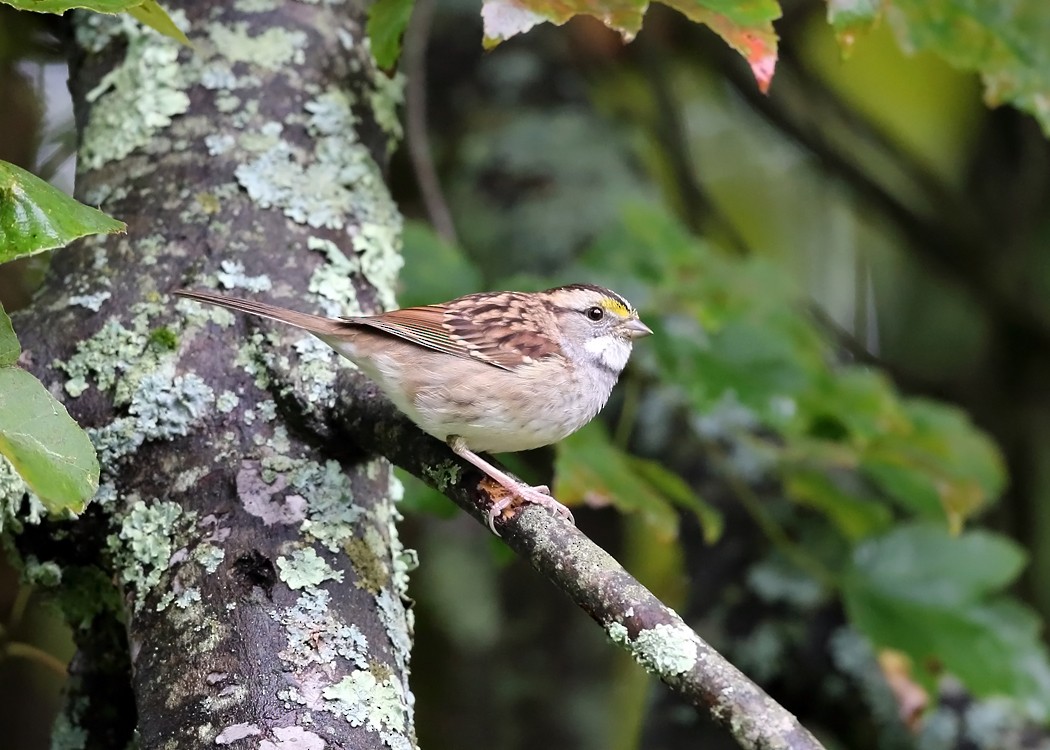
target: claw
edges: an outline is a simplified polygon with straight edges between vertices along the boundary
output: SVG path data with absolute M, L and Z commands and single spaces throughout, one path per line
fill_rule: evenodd
M 495 536 L 501 536 L 495 528 L 495 521 L 505 509 L 514 506 L 516 498 L 527 504 L 536 504 L 550 511 L 552 515 L 559 516 L 575 526 L 575 522 L 572 512 L 565 506 L 550 495 L 549 487 L 543 486 L 537 486 L 521 485 L 515 489 L 513 494 L 507 494 L 497 500 L 494 500 L 488 514 L 489 527 Z

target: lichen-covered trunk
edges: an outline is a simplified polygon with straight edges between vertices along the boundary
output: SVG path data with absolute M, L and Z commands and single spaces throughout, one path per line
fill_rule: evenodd
M 397 130 L 397 84 L 375 69 L 363 32 L 363 9 L 349 4 L 246 0 L 168 6 L 194 43 L 189 49 L 120 17 L 81 14 L 75 21 L 77 53 L 71 74 L 80 134 L 78 198 L 128 222 L 128 236 L 90 239 L 57 254 L 45 287 L 18 324 L 28 364 L 91 432 L 103 464 L 102 489 L 86 517 L 41 534 L 26 528 L 19 543 L 24 554 L 100 572 L 101 593 L 79 616 L 82 675 L 97 677 L 94 689 L 74 684 L 67 719 L 85 725 L 88 746 L 108 746 L 120 736 L 104 718 L 111 694 L 98 694 L 99 684 L 119 684 L 121 659 L 108 671 L 91 662 L 104 656 L 96 635 L 114 609 L 124 616 L 141 747 L 194 749 L 248 738 L 258 748 L 414 747 L 411 701 L 406 677 L 411 621 L 402 599 L 408 556 L 399 546 L 394 524 L 399 487 L 387 463 L 356 446 L 324 439 L 337 388 L 360 383 L 324 345 L 303 333 L 172 298 L 171 291 L 190 285 L 258 295 L 287 306 L 339 316 L 390 307 L 398 260 L 399 220 L 380 171 Z M 103 589 L 111 571 L 122 595 L 118 608 Z M 66 576 L 69 595 L 85 591 Z

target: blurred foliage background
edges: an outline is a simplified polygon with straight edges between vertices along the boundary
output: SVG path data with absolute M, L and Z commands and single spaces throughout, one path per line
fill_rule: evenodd
M 985 107 L 980 80 L 931 53 L 905 54 L 888 20 L 857 36 L 845 59 L 822 2 L 784 2 L 778 69 L 768 96 L 759 93 L 747 65 L 711 32 L 658 5 L 631 46 L 592 18 L 541 27 L 483 53 L 478 2 L 417 0 L 400 67 L 406 81 L 405 144 L 394 156 L 389 178 L 407 218 L 401 305 L 433 302 L 479 289 L 540 288 L 571 281 L 602 283 L 632 299 L 657 335 L 642 342 L 602 419 L 556 448 L 507 459 L 513 470 L 538 482 L 553 479 L 557 497 L 575 508 L 578 524 L 833 748 L 1050 748 L 1050 671 L 1043 628 L 1050 611 L 1050 256 L 1050 148 L 1035 119 L 1014 109 Z M 651 681 L 575 608 L 438 495 L 408 478 L 404 536 L 423 561 L 411 584 L 418 616 L 413 678 L 421 747 L 722 748 L 730 741 Z M 59 21 L 0 8 L 0 156 L 68 188 L 74 151 Z M 61 682 L 48 664 L 9 647 L 26 642 L 61 660 L 71 655 L 60 619 L 13 570 L 0 575 L 0 734 L 26 750 L 45 746 Z M 26 305 L 47 261 L 36 260 L 0 268 L 0 299 L 9 310 Z M 1050 43 L 1050 13 L 1018 26 L 1017 47 Z M 946 3 L 945 27 L 962 22 L 961 4 Z

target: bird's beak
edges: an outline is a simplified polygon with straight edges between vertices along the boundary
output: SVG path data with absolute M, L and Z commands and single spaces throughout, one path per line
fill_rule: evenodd
M 624 323 L 624 329 L 628 332 L 629 338 L 634 339 L 653 334 L 653 331 L 638 318 L 632 318 Z

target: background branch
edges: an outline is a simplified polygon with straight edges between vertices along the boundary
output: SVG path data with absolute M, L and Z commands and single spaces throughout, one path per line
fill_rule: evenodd
M 699 710 L 727 729 L 741 747 L 750 750 L 819 750 L 822 746 L 791 714 L 704 641 L 665 605 L 576 527 L 555 518 L 539 507 L 532 506 L 506 513 L 496 526 L 504 541 L 597 622 L 631 656 Z M 444 444 L 424 434 L 382 397 L 374 386 L 364 388 L 347 381 L 340 392 L 367 396 L 360 400 L 345 400 L 336 406 L 333 423 L 345 439 L 380 454 L 449 497 L 483 526 L 488 526 L 487 509 L 498 488 L 469 464 L 455 456 Z

